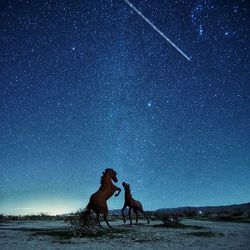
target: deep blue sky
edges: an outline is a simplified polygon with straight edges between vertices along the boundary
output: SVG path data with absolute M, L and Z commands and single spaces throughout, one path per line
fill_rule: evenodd
M 233 1 L 197 0 L 191 1 L 137 0 L 130 1 L 191 58 L 190 63 L 172 47 L 128 6 L 123 0 L 43 1 L 6 1 L 0 3 L 0 72 L 0 213 L 17 214 L 44 212 L 55 213 L 74 211 L 85 206 L 90 195 L 98 189 L 102 171 L 109 166 L 118 171 L 119 187 L 123 181 L 130 183 L 135 198 L 140 199 L 146 210 L 159 208 L 192 205 L 215 205 L 248 202 L 250 198 L 250 127 L 249 40 L 250 14 L 248 1 Z M 123 192 L 118 198 L 112 197 L 109 201 L 109 208 L 121 208 L 123 204 Z

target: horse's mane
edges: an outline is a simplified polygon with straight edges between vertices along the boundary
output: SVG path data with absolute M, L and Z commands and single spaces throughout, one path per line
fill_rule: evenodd
M 100 180 L 100 183 L 101 185 L 104 184 L 104 177 L 106 174 L 104 171 L 103 174 Z
M 128 186 L 125 191 L 127 191 L 132 197 L 132 195 L 131 191 L 130 186 Z
M 101 175 L 100 183 L 101 185 L 104 184 L 104 178 L 108 172 L 108 171 L 112 171 L 116 173 L 113 169 L 109 168 L 107 168 L 106 170 L 105 168 L 105 172 L 104 170 L 102 177 Z

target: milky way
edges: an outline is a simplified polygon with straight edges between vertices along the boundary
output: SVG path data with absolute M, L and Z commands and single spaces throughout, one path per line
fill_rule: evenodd
M 132 0 L 133 4 L 160 30 L 192 57 L 191 61 L 186 60 L 156 32 L 122 0 L 76 1 L 37 1 L 5 0 L 0 4 L 0 59 L 0 118 L 0 213 L 24 214 L 41 212 L 58 213 L 73 211 L 86 206 L 89 197 L 99 186 L 102 171 L 109 166 L 118 172 L 118 187 L 124 181 L 130 184 L 134 196 L 143 203 L 146 210 L 168 207 L 195 205 L 215 205 L 248 202 L 250 198 L 250 147 L 249 26 L 249 5 L 244 1 L 190 1 Z M 121 208 L 123 204 L 123 193 L 118 197 L 112 197 L 108 203 L 110 208 Z

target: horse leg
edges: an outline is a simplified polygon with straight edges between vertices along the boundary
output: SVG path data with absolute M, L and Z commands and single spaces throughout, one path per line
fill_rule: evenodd
M 119 192 L 115 194 L 115 198 L 116 197 L 120 194 L 121 190 L 120 188 L 116 187 L 115 191 L 119 190 L 117 191 Z
M 131 207 L 129 207 L 129 215 L 130 225 L 132 225 L 131 214 Z
M 136 218 L 136 223 L 138 223 L 138 212 L 139 211 L 135 210 Z
M 137 206 L 133 206 L 135 207 L 132 207 L 133 211 L 136 215 L 136 223 L 138 223 L 138 210 Z
M 101 224 L 100 223 L 100 213 L 97 213 L 96 221 L 97 221 L 100 228 L 102 228 Z
M 104 219 L 106 223 L 109 228 L 112 228 L 109 223 L 107 219 L 108 211 L 106 211 L 103 213 Z
M 125 203 L 121 211 L 122 213 L 123 218 L 123 222 L 126 223 L 125 214 L 124 216 L 124 211 L 126 207 Z
M 147 220 L 147 223 L 150 224 L 149 218 L 148 217 L 144 211 L 143 212 L 143 213 Z
M 146 214 L 143 209 L 138 210 L 144 215 L 147 220 L 147 223 L 150 224 L 150 222 L 147 215 Z

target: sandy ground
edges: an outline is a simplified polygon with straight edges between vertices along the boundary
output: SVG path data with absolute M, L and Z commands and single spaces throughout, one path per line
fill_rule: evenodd
M 181 222 L 188 226 L 183 228 L 169 228 L 158 226 L 162 221 L 153 221 L 148 226 L 145 221 L 141 221 L 139 224 L 131 226 L 126 224 L 124 225 L 121 221 L 111 222 L 113 229 L 107 229 L 105 223 L 101 222 L 105 229 L 98 229 L 98 234 L 90 237 L 74 238 L 70 227 L 62 221 L 45 221 L 23 222 L 16 222 L 0 224 L 0 250 L 25 249 L 108 249 L 106 250 L 119 249 L 187 249 L 250 249 L 250 224 L 238 223 L 219 222 L 184 220 Z

